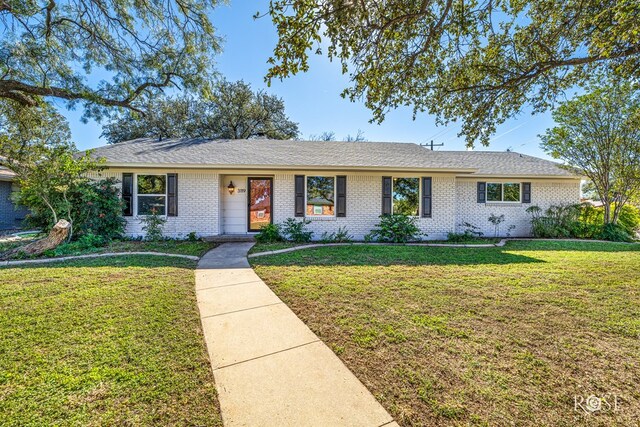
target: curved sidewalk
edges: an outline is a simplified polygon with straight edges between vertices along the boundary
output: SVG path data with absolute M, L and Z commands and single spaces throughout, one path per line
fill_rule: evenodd
M 251 268 L 247 260 L 247 252 L 254 243 L 225 243 L 209 252 L 201 258 L 196 271 L 196 292 L 204 334 L 212 366 L 223 419 L 225 426 L 365 426 L 370 427 L 397 426 L 393 419 L 364 386 L 339 359 L 266 285 Z

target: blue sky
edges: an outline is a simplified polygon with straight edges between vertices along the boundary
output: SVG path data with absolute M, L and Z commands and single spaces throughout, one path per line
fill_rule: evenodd
M 268 2 L 261 0 L 257 2 L 241 2 L 232 0 L 229 5 L 220 7 L 214 11 L 212 18 L 219 34 L 224 38 L 223 53 L 216 57 L 216 69 L 229 80 L 243 80 L 251 84 L 254 89 L 264 89 L 283 98 L 287 112 L 291 119 L 297 122 L 304 138 L 327 131 L 334 131 L 339 140 L 348 134 L 355 135 L 360 128 L 368 140 L 425 143 L 433 139 L 437 143 L 444 143 L 445 150 L 465 150 L 464 139 L 457 137 L 458 126 L 436 127 L 434 117 L 424 114 L 413 120 L 410 108 L 400 108 L 388 114 L 386 119 L 381 125 L 368 123 L 372 113 L 361 103 L 353 103 L 340 97 L 340 91 L 349 85 L 348 78 L 342 74 L 338 63 L 332 63 L 324 57 L 312 56 L 310 71 L 282 81 L 274 81 L 269 89 L 263 80 L 268 68 L 266 61 L 276 43 L 276 32 L 268 16 L 254 21 L 253 16 L 258 10 L 265 13 Z M 476 147 L 477 150 L 493 150 L 502 151 L 508 148 L 527 154 L 548 158 L 540 148 L 538 135 L 554 124 L 549 113 L 533 115 L 525 113 L 510 120 L 499 127 L 489 147 Z M 93 121 L 85 124 L 80 121 L 82 111 L 63 111 L 70 123 L 73 137 L 79 149 L 86 149 L 106 144 L 100 137 L 101 125 Z

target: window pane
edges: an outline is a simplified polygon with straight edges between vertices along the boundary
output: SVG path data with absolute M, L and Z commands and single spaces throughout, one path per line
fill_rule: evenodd
M 138 196 L 138 215 L 151 215 L 154 208 L 157 215 L 165 215 L 165 196 Z
M 414 216 L 419 216 L 419 178 L 394 178 L 393 183 L 393 213 Z
M 513 202 L 520 202 L 520 183 L 504 183 L 504 201 Z
M 487 186 L 487 201 L 502 201 L 502 184 L 496 183 L 488 183 Z
M 334 177 L 309 176 L 307 179 L 307 203 L 306 212 L 307 216 L 334 216 Z
M 165 194 L 166 190 L 166 175 L 138 175 L 138 194 Z

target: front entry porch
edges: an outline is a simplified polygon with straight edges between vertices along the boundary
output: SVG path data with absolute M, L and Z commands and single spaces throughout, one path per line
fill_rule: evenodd
M 258 232 L 264 226 L 273 222 L 273 178 L 268 176 L 224 175 L 220 181 L 221 200 L 220 231 L 221 237 L 242 236 L 249 237 Z M 229 241 L 239 241 L 237 240 L 225 240 Z

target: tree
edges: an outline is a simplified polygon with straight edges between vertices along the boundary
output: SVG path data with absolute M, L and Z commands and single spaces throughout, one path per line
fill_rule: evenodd
M 0 27 L 3 35 L 0 46 L 0 98 L 13 100 L 21 105 L 36 107 L 44 96 L 67 100 L 71 107 L 81 102 L 85 109 L 85 115 L 98 117 L 106 111 L 104 107 L 118 107 L 140 111 L 141 99 L 159 92 L 165 87 L 179 85 L 184 88 L 201 88 L 211 77 L 212 54 L 219 52 L 219 42 L 207 14 L 217 4 L 217 0 L 171 0 L 159 2 L 119 0 L 37 0 L 17 1 L 9 0 L 0 2 Z M 98 72 L 105 76 L 104 80 L 88 82 L 86 76 Z
M 476 140 L 486 145 L 497 126 L 530 105 L 535 113 L 546 110 L 570 87 L 583 85 L 596 71 L 607 70 L 631 80 L 640 77 L 640 2 L 587 0 L 533 1 L 396 0 L 377 2 L 332 0 L 327 1 L 275 0 L 269 4 L 269 13 L 279 35 L 265 80 L 285 78 L 308 70 L 310 51 L 339 60 L 344 73 L 349 73 L 352 85 L 341 94 L 352 101 L 362 99 L 373 114 L 373 121 L 381 122 L 390 109 L 405 105 L 413 107 L 414 117 L 424 111 L 435 115 L 439 124 L 462 120 L 461 132 L 471 146 Z
M 332 131 L 325 131 L 319 135 L 313 134 L 308 137 L 310 141 L 337 141 L 336 133 Z M 343 141 L 348 142 L 363 142 L 367 141 L 362 130 L 358 129 L 358 130 L 355 136 L 349 134 L 343 138 Z
M 70 139 L 70 133 L 65 120 L 48 104 L 42 102 L 35 106 L 26 106 L 11 100 L 0 101 L 0 165 L 4 166 L 16 173 L 16 180 L 20 188 L 17 202 L 39 214 L 47 210 L 48 226 L 56 225 L 60 216 L 64 215 L 71 225 L 69 239 L 73 238 L 74 208 L 70 194 L 77 191 L 80 186 L 88 182 L 87 173 L 100 169 L 99 162 L 91 157 L 90 153 L 79 155 Z
M 253 91 L 250 85 L 242 81 L 234 82 L 221 81 L 214 86 L 210 95 L 205 98 L 196 98 L 188 95 L 161 98 L 149 102 L 146 107 L 147 114 L 141 115 L 134 111 L 127 111 L 112 119 L 103 129 L 103 135 L 110 144 L 137 138 L 148 137 L 161 139 L 168 138 L 246 139 L 253 138 L 290 139 L 298 136 L 298 125 L 289 119 L 285 112 L 284 100 L 274 95 L 269 95 L 262 91 Z
M 613 83 L 607 86 L 594 89 L 590 93 L 579 96 L 565 103 L 552 113 L 557 125 L 542 135 L 542 148 L 555 158 L 563 160 L 570 165 L 577 168 L 592 181 L 599 198 L 604 204 L 604 224 L 617 223 L 622 207 L 631 199 L 640 195 L 640 93 L 630 83 L 621 84 Z

